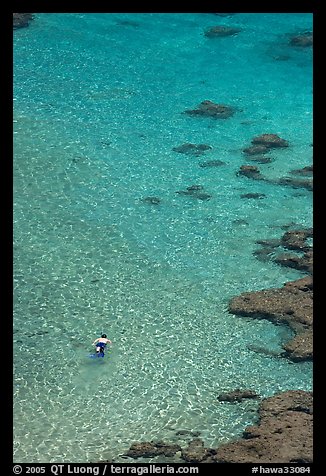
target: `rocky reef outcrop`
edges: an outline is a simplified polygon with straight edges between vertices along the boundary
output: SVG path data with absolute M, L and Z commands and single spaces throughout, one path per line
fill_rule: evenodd
M 237 176 L 245 176 L 252 179 L 257 180 L 262 180 L 271 184 L 289 186 L 293 188 L 304 188 L 310 191 L 314 190 L 313 189 L 313 181 L 312 177 L 303 178 L 290 176 L 288 177 L 281 177 L 277 179 L 271 179 L 262 174 L 260 170 L 257 166 L 249 165 L 241 165 L 237 173 Z M 253 146 L 253 148 L 258 147 L 264 147 L 266 146 Z M 255 152 L 249 154 L 254 155 L 257 153 Z M 261 154 L 262 150 L 258 153 Z M 266 153 L 268 150 L 266 147 Z
M 289 390 L 264 399 L 260 403 L 258 413 L 258 424 L 247 427 L 244 431 L 241 439 L 223 444 L 216 448 L 207 448 L 201 438 L 196 437 L 189 441 L 187 446 L 183 447 L 175 443 L 170 444 L 162 441 L 156 442 L 143 442 L 133 443 L 125 455 L 134 459 L 141 458 L 149 458 L 157 456 L 171 457 L 174 462 L 184 461 L 188 463 L 313 463 L 313 393 L 300 390 Z
M 313 33 L 309 31 L 307 32 L 301 33 L 292 37 L 289 43 L 291 46 L 305 48 L 314 46 L 313 45 Z
M 296 336 L 284 345 L 283 343 L 284 355 L 294 361 L 311 360 L 313 357 L 312 336 L 313 316 L 313 281 L 311 275 L 297 280 L 286 283 L 282 288 L 275 288 L 258 291 L 246 292 L 232 299 L 229 303 L 229 312 L 239 316 L 244 316 L 262 319 L 267 319 L 277 324 L 286 324 L 295 332 Z
M 271 179 L 262 174 L 257 167 L 250 165 L 242 165 L 237 173 L 238 176 L 243 175 L 256 180 L 263 180 L 269 183 L 280 185 L 290 186 L 294 188 L 304 188 L 311 191 L 313 190 L 313 180 L 312 176 L 313 170 L 313 166 L 306 166 L 301 169 L 297 169 L 289 171 L 289 176 L 281 177 L 277 179 Z M 251 145 L 242 149 L 242 151 L 250 161 L 254 161 L 257 163 L 265 164 L 274 161 L 271 157 L 264 155 L 269 153 L 271 150 L 288 148 L 290 146 L 288 141 L 273 133 L 263 133 L 263 134 L 253 137 L 251 141 Z
M 307 241 L 313 238 L 313 228 L 306 228 L 304 229 L 295 229 L 285 232 L 281 239 L 263 240 L 257 240 L 256 243 L 262 247 L 254 252 L 254 254 L 259 260 L 266 261 L 271 260 L 280 265 L 289 267 L 312 274 L 313 272 L 313 249 L 312 244 Z
M 195 109 L 190 109 L 185 111 L 185 113 L 191 116 L 209 117 L 215 119 L 226 119 L 230 117 L 235 113 L 235 109 L 230 106 L 215 103 L 209 100 L 205 100 L 199 104 Z
M 243 152 L 247 155 L 258 155 L 268 153 L 270 149 L 284 148 L 289 147 L 289 142 L 283 139 L 276 134 L 272 133 L 265 133 L 258 136 L 252 138 L 251 142 L 251 146 L 243 148 Z
M 15 29 L 27 27 L 33 19 L 33 14 L 31 13 L 13 13 L 13 28 Z
M 133 443 L 129 449 L 124 455 L 135 459 L 140 457 L 145 458 L 149 458 L 162 455 L 167 457 L 174 456 L 176 452 L 181 451 L 181 446 L 174 444 L 170 444 L 163 441 L 153 441 L 149 442 L 139 442 Z
M 259 410 L 259 425 L 247 427 L 244 432 L 242 439 L 221 445 L 216 451 L 215 460 L 220 463 L 313 463 L 313 396 L 311 392 L 296 390 L 281 393 L 265 399 L 261 402 Z
M 238 176 L 243 176 L 257 180 L 265 180 L 264 176 L 261 173 L 258 167 L 257 166 L 249 165 L 242 165 L 237 173 Z
M 251 142 L 255 145 L 263 145 L 268 148 L 281 148 L 288 147 L 289 145 L 288 141 L 279 137 L 277 134 L 265 133 L 260 135 L 253 138 Z

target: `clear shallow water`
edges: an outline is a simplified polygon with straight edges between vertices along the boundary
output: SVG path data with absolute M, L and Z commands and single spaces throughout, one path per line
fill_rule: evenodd
M 240 435 L 245 427 L 255 421 L 257 402 L 228 405 L 217 401 L 218 393 L 240 387 L 252 388 L 264 397 L 286 389 L 312 389 L 312 364 L 292 362 L 252 351 L 252 345 L 279 351 L 290 330 L 267 322 L 236 317 L 227 312 L 228 299 L 244 291 L 280 286 L 286 281 L 299 278 L 302 274 L 253 257 L 256 239 L 280 237 L 283 225 L 293 222 L 303 226 L 312 226 L 311 192 L 236 177 L 240 165 L 250 163 L 241 152 L 255 134 L 275 132 L 292 144 L 287 150 L 272 150 L 273 163 L 258 166 L 265 175 L 275 179 L 312 162 L 312 104 L 311 51 L 287 47 L 288 36 L 311 28 L 311 14 L 239 14 L 225 18 L 204 14 L 39 14 L 29 28 L 14 32 L 14 317 L 15 365 L 14 410 L 15 462 L 82 462 L 114 457 L 117 462 L 133 441 L 157 439 L 186 443 L 175 432 L 185 429 L 199 431 L 207 446 L 215 446 Z M 226 120 L 187 117 L 183 112 L 207 99 L 237 107 L 236 115 Z M 102 364 L 86 358 L 94 338 L 103 331 L 115 342 L 108 358 Z M 220 24 L 243 28 L 237 36 L 211 40 L 202 36 L 205 29 Z M 186 142 L 209 144 L 213 148 L 199 158 L 176 153 L 172 148 Z M 193 184 L 200 184 L 213 197 L 206 202 L 175 193 Z M 199 162 L 220 159 L 226 164 L 216 168 L 200 168 Z M 240 199 L 241 194 L 251 192 L 265 193 L 263 200 Z M 148 195 L 161 198 L 160 205 L 151 205 L 141 200 Z

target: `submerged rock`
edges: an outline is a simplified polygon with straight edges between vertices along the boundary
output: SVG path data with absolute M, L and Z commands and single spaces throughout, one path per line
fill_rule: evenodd
M 302 255 L 297 255 L 293 253 L 286 253 L 280 254 L 273 259 L 278 264 L 296 269 L 301 271 L 305 271 L 311 274 L 313 273 L 313 251 L 311 250 L 306 252 Z
M 177 193 L 181 195 L 187 195 L 196 198 L 200 200 L 209 200 L 212 196 L 204 191 L 204 186 L 195 184 L 187 187 L 186 190 L 177 191 L 176 193 Z
M 261 291 L 247 292 L 230 300 L 229 305 L 229 312 L 237 315 L 270 320 L 277 324 L 283 323 L 289 325 L 292 330 L 298 335 L 308 330 L 312 331 L 313 319 L 313 284 L 311 275 L 307 277 L 287 283 L 281 288 L 266 289 Z M 294 344 L 295 352 L 294 360 L 304 360 L 312 358 L 312 341 L 307 340 L 302 343 L 307 347 L 305 349 Z M 286 356 L 292 359 L 291 348 L 292 339 L 282 347 L 288 352 Z
M 265 164 L 270 163 L 274 161 L 274 159 L 270 157 L 259 157 L 261 156 L 255 157 L 255 153 L 250 159 L 252 161 L 257 162 L 255 163 Z M 250 155 L 249 153 L 248 155 Z
M 235 111 L 233 107 L 215 103 L 209 100 L 205 100 L 196 107 L 198 108 L 191 110 L 186 110 L 185 113 L 189 115 L 195 116 L 199 116 L 208 117 L 216 119 L 225 119 L 231 117 Z
M 279 393 L 271 397 L 263 399 L 259 406 L 259 421 L 257 425 L 247 427 L 243 433 L 243 437 L 235 441 L 223 444 L 216 448 L 205 448 L 203 439 L 195 438 L 190 441 L 187 447 L 183 448 L 176 444 L 163 442 L 145 442 L 133 443 L 128 451 L 124 456 L 135 458 L 149 458 L 159 456 L 172 457 L 181 451 L 181 458 L 188 463 L 311 463 L 313 459 L 312 451 L 313 401 L 312 392 L 307 392 L 300 390 L 292 390 Z M 244 391 L 250 393 L 250 398 L 256 398 L 253 391 Z M 184 435 L 185 431 L 179 430 L 178 435 Z
M 281 246 L 282 242 L 282 240 L 277 238 L 274 238 L 272 239 L 256 240 L 255 244 L 256 243 L 263 246 L 266 246 L 270 248 L 275 248 Z
M 253 138 L 251 142 L 255 145 L 263 145 L 267 147 L 268 148 L 284 148 L 289 146 L 288 142 L 277 135 L 275 134 L 263 134 L 261 135 Z
M 215 26 L 210 28 L 204 32 L 204 35 L 209 38 L 217 38 L 229 36 L 233 36 L 239 33 L 242 29 L 233 27 L 226 26 Z
M 184 154 L 198 156 L 203 154 L 208 150 L 212 149 L 212 147 L 206 144 L 202 144 L 184 143 L 179 146 L 173 147 L 173 151 Z
M 307 244 L 307 240 L 313 237 L 313 231 L 312 227 L 307 229 L 294 230 L 286 231 L 281 238 L 281 245 L 288 249 L 300 251 L 309 251 L 311 248 L 311 246 Z
M 214 455 L 216 454 L 216 450 L 205 448 L 203 440 L 197 438 L 192 440 L 189 444 L 187 448 L 182 449 L 181 456 L 182 459 L 189 463 L 211 462 L 215 462 L 214 459 Z
M 300 47 L 312 47 L 313 45 L 313 33 L 311 32 L 306 32 L 295 36 L 291 38 L 289 42 L 291 46 Z
M 307 229 L 295 229 L 287 231 L 284 233 L 280 240 L 257 240 L 256 243 L 262 245 L 262 249 L 257 250 L 253 253 L 258 260 L 267 261 L 271 259 L 276 263 L 285 266 L 291 267 L 312 274 L 313 266 L 313 250 L 312 245 L 307 241 L 313 237 L 313 231 L 312 227 Z M 296 253 L 283 252 L 287 250 L 295 251 Z M 276 248 L 284 249 L 282 252 L 277 251 Z
M 243 199 L 247 198 L 248 199 L 262 199 L 266 197 L 266 195 L 262 193 L 245 193 L 247 194 L 242 194 L 239 196 Z
M 300 179 L 301 178 L 291 177 L 283 177 L 279 179 L 274 182 L 281 185 L 286 185 L 290 186 L 294 188 L 304 188 L 310 191 L 314 190 L 313 189 L 313 182 L 312 178 Z
M 245 429 L 242 439 L 230 443 L 222 444 L 216 451 L 216 459 L 218 463 L 313 463 L 313 413 L 312 392 L 297 390 L 284 392 L 265 399 L 260 403 L 259 414 L 260 419 L 257 426 L 250 426 Z
M 260 172 L 259 168 L 255 166 L 249 165 L 242 165 L 237 173 L 237 175 L 241 175 L 258 180 L 263 180 L 264 178 Z
M 313 189 L 313 178 L 284 177 L 277 179 L 271 179 L 261 174 L 257 166 L 249 165 L 242 165 L 236 175 L 243 175 L 249 178 L 263 180 L 271 184 L 278 185 L 283 185 L 290 186 L 294 188 L 304 188 L 310 191 L 314 190 Z M 248 148 L 243 149 L 243 152 L 249 155 L 257 155 L 262 153 L 266 153 L 270 150 L 267 146 L 258 144 Z
M 255 137 L 251 140 L 252 145 L 243 149 L 243 152 L 247 155 L 258 155 L 267 153 L 270 149 L 277 148 L 284 148 L 289 146 L 288 142 L 275 134 L 266 133 Z
M 273 60 L 278 61 L 288 61 L 291 57 L 289 55 L 283 54 L 277 54 L 272 56 Z
M 260 261 L 265 262 L 266 262 L 270 261 L 272 256 L 273 256 L 274 250 L 274 248 L 272 247 L 264 246 L 263 248 L 256 250 L 253 252 L 253 256 Z
M 273 357 L 280 357 L 280 352 L 264 347 L 253 344 L 248 344 L 247 347 L 247 349 L 256 353 L 265 355 Z
M 199 163 L 199 166 L 202 168 L 218 167 L 226 164 L 224 162 L 220 160 L 210 160 L 208 161 Z
M 157 456 L 162 455 L 169 457 L 169 456 L 173 456 L 179 451 L 181 451 L 181 447 L 177 444 L 171 444 L 160 441 L 156 442 L 153 441 L 149 442 L 143 442 L 133 443 L 129 449 L 124 455 L 135 459 L 140 457 L 145 458 L 149 458 Z
M 201 185 L 195 184 L 194 185 L 188 186 L 186 190 L 191 193 L 201 191 L 205 188 Z
M 310 177 L 313 173 L 313 166 L 311 165 L 312 166 L 307 166 L 300 169 L 295 169 L 290 171 L 291 174 L 296 175 L 304 176 L 308 176 Z
M 227 17 L 235 15 L 235 13 L 212 13 L 215 15 L 223 17 Z
M 263 318 L 268 319 L 276 323 L 285 323 L 295 330 L 305 330 L 312 325 L 312 277 L 306 277 L 301 279 L 287 283 L 281 288 L 274 288 L 250 292 L 246 292 L 230 300 L 229 307 L 229 312 L 237 315 L 258 318 Z
M 116 23 L 118 25 L 125 26 L 130 27 L 128 26 L 138 28 L 140 25 L 141 24 L 135 21 L 129 20 L 117 20 Z
M 208 200 L 209 200 L 213 197 L 210 194 L 206 193 L 194 193 L 186 191 L 177 191 L 176 193 L 183 195 L 189 195 L 197 199 L 205 201 Z
M 290 341 L 283 345 L 284 351 L 283 356 L 292 358 L 290 359 L 296 362 L 306 360 L 313 360 L 313 333 L 312 328 L 308 330 L 303 332 L 297 335 Z
M 218 396 L 218 400 L 220 401 L 233 402 L 240 402 L 245 399 L 255 399 L 259 397 L 259 395 L 255 392 L 251 390 L 246 390 L 236 389 L 236 390 L 229 392 L 223 393 Z
M 243 149 L 243 153 L 247 154 L 245 155 L 250 155 L 250 156 L 263 154 L 269 152 L 269 148 L 267 146 L 263 145 L 252 145 L 254 146 L 247 147 Z
M 161 199 L 157 197 L 153 196 L 147 196 L 149 197 L 144 197 L 142 200 L 142 202 L 153 205 L 159 205 L 161 203 Z
M 16 29 L 20 28 L 27 27 L 32 20 L 33 18 L 33 14 L 31 13 L 13 13 L 13 28 Z

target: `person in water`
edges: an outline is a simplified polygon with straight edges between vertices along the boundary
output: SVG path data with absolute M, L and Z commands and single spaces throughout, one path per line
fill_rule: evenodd
M 104 350 L 107 344 L 112 344 L 112 340 L 108 339 L 106 334 L 102 334 L 101 337 L 96 339 L 93 343 L 96 347 L 96 352 L 99 353 L 101 352 L 104 353 Z

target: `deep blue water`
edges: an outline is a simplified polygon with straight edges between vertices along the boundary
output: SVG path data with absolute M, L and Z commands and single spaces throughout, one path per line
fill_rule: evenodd
M 272 132 L 289 141 L 290 147 L 271 151 L 272 163 L 259 165 L 263 174 L 271 180 L 288 175 L 291 170 L 312 164 L 312 49 L 289 47 L 290 36 L 312 29 L 312 14 L 235 14 L 225 18 L 210 14 L 89 14 L 37 14 L 28 28 L 14 31 L 14 325 L 15 329 L 14 458 L 16 462 L 85 462 L 111 458 L 128 463 L 119 456 L 135 441 L 162 439 L 186 444 L 176 433 L 180 430 L 200 431 L 206 446 L 215 446 L 240 435 L 246 426 L 255 422 L 258 402 L 247 401 L 237 405 L 223 404 L 217 400 L 218 393 L 240 387 L 251 388 L 264 397 L 286 389 L 312 389 L 312 364 L 295 362 L 251 351 L 249 344 L 278 351 L 291 334 L 287 328 L 269 322 L 236 317 L 227 312 L 228 300 L 241 292 L 281 286 L 284 282 L 304 276 L 301 272 L 255 259 L 256 239 L 279 238 L 290 222 L 302 227 L 312 226 L 312 192 L 237 176 L 240 166 L 249 162 L 242 152 L 256 135 Z M 235 115 L 225 120 L 188 116 L 183 111 L 194 108 L 205 99 L 235 107 Z M 87 358 L 93 340 L 104 331 L 114 343 L 109 355 L 101 365 Z M 202 33 L 216 24 L 241 28 L 236 36 L 210 39 Z M 212 146 L 200 157 L 177 153 L 171 149 L 187 142 Z M 202 200 L 176 193 L 194 184 L 203 186 L 211 200 Z M 219 159 L 225 163 L 219 167 L 202 168 L 200 162 Z M 260 200 L 242 199 L 241 193 L 264 193 L 266 197 Z M 160 198 L 159 205 L 142 201 L 147 196 Z

